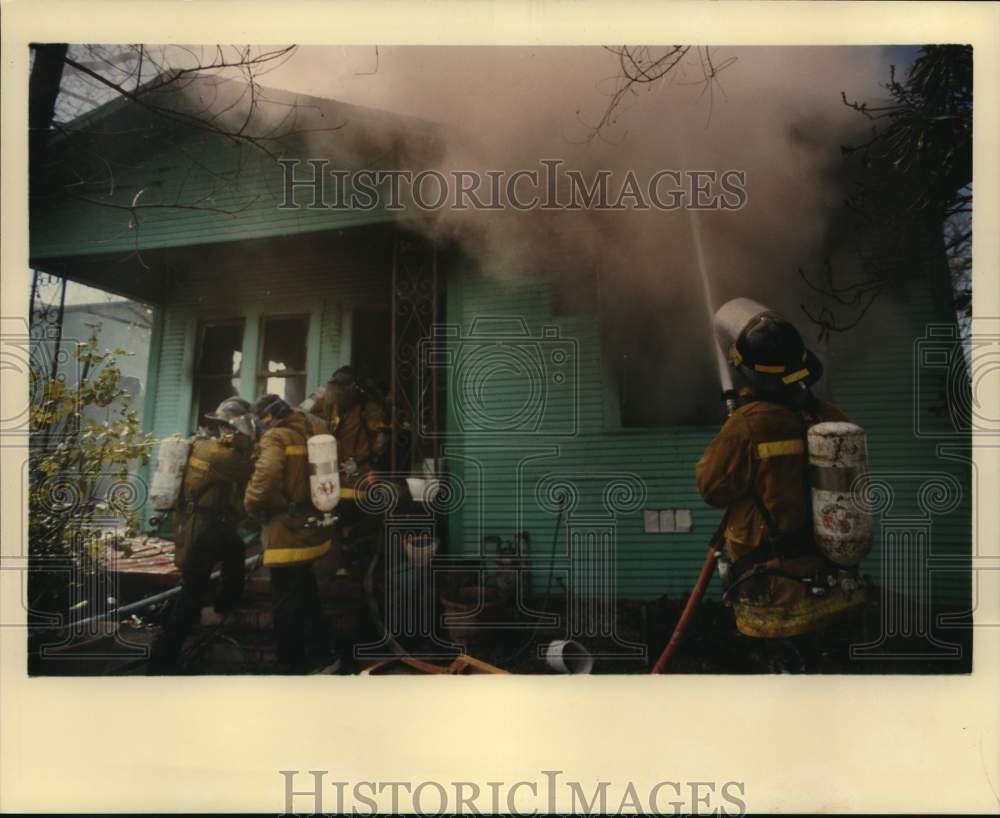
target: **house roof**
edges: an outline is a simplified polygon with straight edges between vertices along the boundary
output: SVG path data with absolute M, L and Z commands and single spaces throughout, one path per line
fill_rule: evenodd
M 309 233 L 394 220 L 395 214 L 381 208 L 281 207 L 287 190 L 278 158 L 301 160 L 297 178 L 312 174 L 307 158 L 328 162 L 326 169 L 389 168 L 434 157 L 441 149 L 438 126 L 425 121 L 334 100 L 249 85 L 245 82 L 209 76 L 194 76 L 174 84 L 148 83 L 137 99 L 116 98 L 63 127 L 63 135 L 53 140 L 43 169 L 33 168 L 29 254 L 36 267 L 55 260 L 112 254 L 119 257 L 160 249 Z M 336 197 L 327 175 L 328 202 Z M 296 200 L 305 204 L 306 196 L 299 192 Z

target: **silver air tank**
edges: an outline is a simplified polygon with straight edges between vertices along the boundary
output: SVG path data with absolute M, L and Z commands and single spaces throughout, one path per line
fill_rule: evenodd
M 868 470 L 867 436 L 861 427 L 847 422 L 822 422 L 808 429 L 809 481 L 811 491 L 814 535 L 819 550 L 833 562 L 844 567 L 855 567 L 871 551 L 871 516 L 856 504 L 852 496 L 852 487 L 857 491 Z
M 156 467 L 150 489 L 150 501 L 155 511 L 168 511 L 174 509 L 180 494 L 183 479 L 191 447 L 190 440 L 175 435 L 160 441 Z
M 310 436 L 307 441 L 308 458 L 310 474 L 310 492 L 312 503 L 319 511 L 326 512 L 332 511 L 339 503 L 341 491 L 336 439 L 330 433 Z

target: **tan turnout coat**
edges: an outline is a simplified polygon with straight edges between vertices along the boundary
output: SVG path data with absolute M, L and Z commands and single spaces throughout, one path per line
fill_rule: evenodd
M 233 440 L 200 436 L 194 438 L 186 467 L 174 520 L 175 564 L 183 570 L 193 558 L 212 561 L 215 555 L 194 553 L 195 549 L 211 548 L 212 544 L 200 536 L 210 525 L 234 528 L 243 515 L 243 494 L 250 470 L 250 449 L 248 440 L 246 446 L 237 445 Z
M 847 421 L 846 415 L 831 403 L 818 400 L 811 411 L 796 411 L 778 403 L 751 399 L 730 416 L 696 465 L 697 489 L 708 504 L 726 509 L 724 536 L 729 557 L 735 561 L 762 545 L 767 525 L 753 498 L 754 490 L 778 528 L 785 531 L 811 526 L 806 433 L 809 426 L 821 421 Z M 816 629 L 845 607 L 838 592 L 820 598 L 812 595 L 807 584 L 787 578 L 771 576 L 767 581 L 767 602 L 754 607 L 739 602 L 735 605 L 738 628 L 751 636 L 788 636 Z M 818 557 L 802 556 L 793 558 L 770 560 L 763 565 L 799 577 L 808 577 L 824 564 Z M 847 608 L 859 603 L 855 598 Z
M 310 498 L 309 470 L 307 440 L 311 435 L 327 433 L 326 424 L 319 418 L 296 411 L 288 417 L 276 422 L 262 435 L 255 454 L 253 472 L 243 497 L 247 513 L 262 524 L 262 539 L 264 547 L 264 566 L 283 566 L 307 563 L 325 555 L 332 547 L 333 528 L 329 526 L 319 526 L 309 520 L 317 520 L 323 516 L 312 505 Z

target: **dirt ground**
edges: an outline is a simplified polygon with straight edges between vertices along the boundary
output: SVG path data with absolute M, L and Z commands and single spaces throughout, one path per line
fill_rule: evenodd
M 970 627 L 935 628 L 932 637 L 878 639 L 884 630 L 881 593 L 870 587 L 863 612 L 853 623 L 782 643 L 745 637 L 736 631 L 731 610 L 712 597 L 702 601 L 668 672 L 680 674 L 744 674 L 801 673 L 852 674 L 953 674 L 971 671 L 972 636 Z M 259 592 L 252 596 L 250 606 L 218 623 L 207 608 L 202 627 L 189 639 L 183 656 L 184 674 L 272 674 L 274 656 L 269 595 Z M 686 600 L 662 598 L 648 602 L 626 600 L 619 603 L 613 635 L 576 637 L 594 657 L 594 674 L 646 674 L 667 642 Z M 98 640 L 82 647 L 43 657 L 35 645 L 29 664 L 32 675 L 132 675 L 146 672 L 141 650 L 156 634 L 156 611 L 120 625 L 117 639 Z M 482 631 L 466 646 L 469 655 L 517 674 L 553 674 L 541 653 L 551 640 L 567 637 L 564 630 L 496 628 Z M 382 632 L 358 577 L 337 576 L 335 563 L 321 572 L 320 586 L 343 653 L 353 644 L 379 641 Z M 425 641 L 400 639 L 405 648 L 419 655 L 432 646 Z M 869 644 L 865 656 L 851 658 L 850 647 Z M 356 673 L 375 662 L 369 657 L 351 668 Z M 440 655 L 432 661 L 447 666 L 450 657 Z M 566 611 L 563 604 L 548 606 L 555 613 Z M 940 611 L 933 611 L 926 621 L 934 623 Z M 543 600 L 534 600 L 535 607 L 541 611 Z

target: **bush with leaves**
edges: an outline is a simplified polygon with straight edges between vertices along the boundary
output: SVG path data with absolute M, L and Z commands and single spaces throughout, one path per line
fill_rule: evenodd
M 72 602 L 85 599 L 103 585 L 105 549 L 109 536 L 135 534 L 139 526 L 139 512 L 146 493 L 130 470 L 148 463 L 154 437 L 142 433 L 138 412 L 130 408 L 132 395 L 122 388 L 118 357 L 129 354 L 121 349 L 99 350 L 96 339 L 76 345 L 75 356 L 79 372 L 79 382 L 70 385 L 63 376 L 53 377 L 32 371 L 31 393 L 36 396 L 30 412 L 29 494 L 29 622 L 50 621 L 51 614 L 64 614 Z

